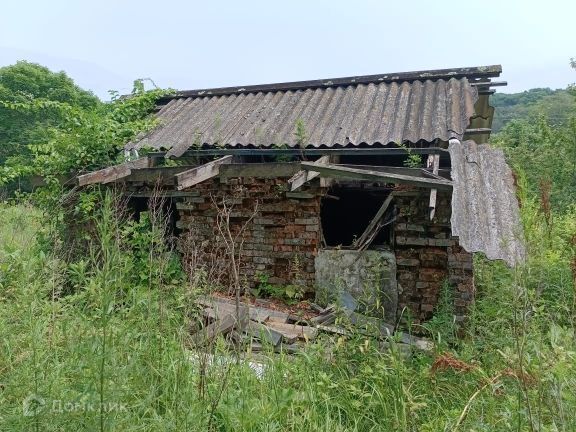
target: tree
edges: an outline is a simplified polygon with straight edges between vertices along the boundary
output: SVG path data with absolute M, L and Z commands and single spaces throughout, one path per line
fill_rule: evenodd
M 12 109 L 14 104 L 26 104 L 35 101 L 50 101 L 67 104 L 71 106 L 86 110 L 96 109 L 101 103 L 97 97 L 90 92 L 82 89 L 74 84 L 73 80 L 63 72 L 53 72 L 41 65 L 20 60 L 16 64 L 0 68 L 0 164 L 4 163 L 8 158 L 22 156 L 28 154 L 28 145 L 41 142 L 47 139 L 49 129 L 59 125 L 62 121 L 61 113 L 57 110 L 37 111 Z

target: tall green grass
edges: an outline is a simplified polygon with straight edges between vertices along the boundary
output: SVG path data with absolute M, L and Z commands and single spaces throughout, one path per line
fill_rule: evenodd
M 384 351 L 375 341 L 358 336 L 346 338 L 326 336 L 297 356 L 266 353 L 251 359 L 265 365 L 261 377 L 250 367 L 248 356 L 232 357 L 222 343 L 217 343 L 209 360 L 189 347 L 189 325 L 198 320 L 193 299 L 204 288 L 190 285 L 177 266 L 177 258 L 166 245 L 163 217 L 153 211 L 137 223 L 118 214 L 116 200 L 107 194 L 93 215 L 96 235 L 88 240 L 87 255 L 74 257 L 70 250 L 47 249 L 36 241 L 37 233 L 46 229 L 47 220 L 32 207 L 24 205 L 0 206 L 0 431 L 209 431 L 576 431 L 576 360 L 574 289 L 569 263 L 575 250 L 569 239 L 576 230 L 576 209 L 556 217 L 550 226 L 540 215 L 536 202 L 524 202 L 523 214 L 530 253 L 529 262 L 516 270 L 476 257 L 477 300 L 463 339 L 454 338 L 449 301 L 443 303 L 429 333 L 438 341 L 435 353 L 406 353 L 394 345 Z

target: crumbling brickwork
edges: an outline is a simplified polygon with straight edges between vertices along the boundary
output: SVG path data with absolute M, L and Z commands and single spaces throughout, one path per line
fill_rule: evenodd
M 307 184 L 304 191 L 292 194 L 288 190 L 287 178 L 243 178 L 212 179 L 196 185 L 176 204 L 181 243 L 193 244 L 196 249 L 195 264 L 219 269 L 218 280 L 225 286 L 230 283 L 230 258 L 223 246 L 222 235 L 218 228 L 218 215 L 223 213 L 223 199 L 229 210 L 229 226 L 232 234 L 236 235 L 245 226 L 240 237 L 243 241 L 240 275 L 246 287 L 255 287 L 263 279 L 277 286 L 298 285 L 311 292 L 316 285 L 314 263 L 322 238 L 320 219 L 321 198 L 326 190 L 313 183 Z M 429 219 L 429 191 L 423 190 L 395 191 L 395 201 L 398 213 L 394 228 L 394 246 L 399 294 L 398 307 L 399 312 L 406 308 L 415 322 L 422 322 L 432 318 L 444 284 L 448 282 L 454 302 L 454 311 L 457 320 L 463 320 L 473 299 L 474 289 L 472 270 L 472 256 L 459 246 L 457 238 L 452 237 L 450 227 L 451 206 L 449 193 L 438 191 L 436 214 L 433 220 Z
M 396 193 L 396 205 L 399 211 L 394 229 L 395 239 L 395 250 L 397 262 L 397 276 L 399 292 L 399 312 L 406 308 L 417 323 L 431 318 L 436 307 L 444 283 L 448 283 L 454 300 L 454 312 L 458 321 L 463 320 L 473 299 L 474 289 L 472 270 L 472 254 L 466 252 L 458 244 L 457 238 L 451 236 L 450 223 L 451 209 L 450 194 L 438 192 L 435 218 L 431 221 L 429 217 L 429 191 L 405 191 Z
M 241 258 L 240 275 L 243 282 L 249 287 L 254 287 L 262 278 L 271 284 L 282 286 L 290 284 L 297 285 L 311 291 L 315 286 L 314 260 L 321 241 L 320 216 L 320 202 L 321 188 L 308 185 L 304 192 L 292 193 L 288 192 L 287 178 L 230 178 L 223 181 L 215 179 L 196 185 L 191 192 L 194 196 L 184 197 L 177 205 L 179 216 L 177 227 L 182 230 L 181 241 L 194 245 L 199 250 L 195 257 L 198 264 L 208 267 L 216 265 L 222 269 L 220 281 L 224 285 L 228 284 L 230 257 L 225 250 L 218 224 L 218 215 L 224 215 L 224 201 L 230 212 L 230 231 L 235 236 L 244 228 L 237 244 L 243 241 Z

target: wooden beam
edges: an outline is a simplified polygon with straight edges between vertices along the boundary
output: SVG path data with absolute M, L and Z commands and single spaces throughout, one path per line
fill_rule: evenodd
M 228 155 L 194 168 L 193 168 L 176 175 L 176 190 L 182 190 L 200 183 L 218 175 L 220 171 L 219 167 L 223 164 L 227 164 L 232 162 L 233 155 Z
M 434 178 L 442 180 L 449 180 L 450 170 L 448 169 L 443 169 L 439 170 L 439 174 L 437 175 L 432 174 L 431 172 L 424 168 L 413 168 L 407 167 L 387 166 L 359 165 L 347 164 L 337 165 L 352 168 L 362 169 L 366 169 L 380 172 L 398 174 L 420 177 Z
M 383 155 L 390 156 L 412 154 L 433 154 L 437 153 L 446 155 L 448 158 L 448 153 L 447 149 L 436 147 L 415 148 L 387 147 L 374 147 L 364 148 L 351 147 L 347 148 L 306 148 L 302 149 L 298 148 L 216 148 L 193 150 L 187 150 L 180 158 L 232 155 L 245 156 L 264 156 L 268 155 L 277 156 L 299 156 L 303 153 L 307 156 L 338 155 L 353 155 L 357 156 L 378 155 Z M 152 152 L 147 155 L 151 157 L 164 157 L 167 152 Z
M 408 184 L 420 187 L 429 188 L 446 189 L 450 190 L 452 187 L 452 182 L 447 180 L 428 179 L 420 177 L 388 173 L 384 173 L 372 170 L 364 169 L 358 169 L 329 164 L 321 165 L 309 162 L 301 162 L 301 167 L 313 171 L 318 171 L 323 176 L 328 177 L 353 179 L 402 184 Z
M 432 169 L 432 173 L 434 176 L 438 176 L 439 166 L 439 155 L 429 155 L 428 158 L 427 167 Z M 429 207 L 430 212 L 429 214 L 430 220 L 434 220 L 433 219 L 435 215 L 437 194 L 437 189 L 433 188 L 430 192 Z
M 354 242 L 354 246 L 358 247 L 362 249 L 370 245 L 365 243 L 369 240 L 373 240 L 373 232 L 376 228 L 384 215 L 390 204 L 393 198 L 393 193 L 390 193 L 384 201 L 382 205 L 377 212 L 362 235 Z
M 487 87 L 502 86 L 506 86 L 509 84 L 505 81 L 481 81 L 477 82 L 473 82 L 469 84 L 472 86 L 477 87 Z
M 105 184 L 124 178 L 130 175 L 133 169 L 149 168 L 150 161 L 148 157 L 143 157 L 132 161 L 124 162 L 124 163 L 106 168 L 79 176 L 77 178 L 78 186 L 83 186 L 100 183 Z
M 469 129 L 466 129 L 465 132 L 466 135 L 477 134 L 490 134 L 492 130 L 491 128 L 473 128 Z
M 300 166 L 298 162 L 270 162 L 268 163 L 233 163 L 221 166 L 219 176 L 225 181 L 226 178 L 235 177 L 249 177 L 268 178 L 291 177 L 300 170 Z
M 290 185 L 292 193 L 297 190 L 306 183 L 319 176 L 320 174 L 319 172 L 304 170 L 297 172 L 293 177 L 288 180 L 288 182 L 291 186 Z M 324 155 L 314 162 L 320 164 L 325 164 L 329 163 L 330 159 L 330 155 Z

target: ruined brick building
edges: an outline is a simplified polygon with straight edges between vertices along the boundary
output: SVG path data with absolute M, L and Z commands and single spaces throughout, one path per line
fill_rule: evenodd
M 230 259 L 220 245 L 226 226 L 242 248 L 240 273 L 248 288 L 262 283 L 297 287 L 312 294 L 329 297 L 340 289 L 367 303 L 379 305 L 385 320 L 395 321 L 400 314 L 409 314 L 416 322 L 431 318 L 443 286 L 451 291 L 457 316 L 463 317 L 474 298 L 472 252 L 480 252 L 514 266 L 524 255 L 518 224 L 518 209 L 511 173 L 501 152 L 487 145 L 494 111 L 488 101 L 502 69 L 498 66 L 389 74 L 265 85 L 186 91 L 158 100 L 159 127 L 125 147 L 131 161 L 79 177 L 79 184 L 122 182 L 133 201 L 142 209 L 156 184 L 172 206 L 176 234 L 194 248 L 197 265 L 217 263 L 219 281 L 230 275 Z M 167 160 L 178 160 L 177 167 L 163 162 Z

